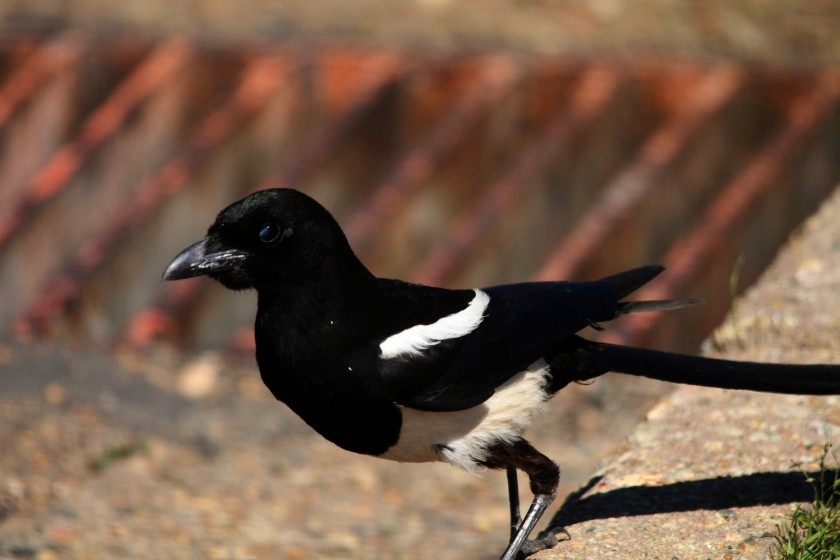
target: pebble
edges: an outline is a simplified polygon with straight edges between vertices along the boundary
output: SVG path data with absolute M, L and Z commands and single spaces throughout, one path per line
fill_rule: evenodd
M 217 355 L 209 353 L 200 356 L 185 365 L 178 374 L 177 381 L 177 390 L 183 396 L 190 399 L 200 399 L 210 395 L 217 389 L 221 367 L 221 360 Z

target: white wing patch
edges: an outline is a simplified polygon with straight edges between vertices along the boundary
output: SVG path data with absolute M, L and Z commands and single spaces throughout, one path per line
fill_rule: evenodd
M 489 303 L 489 297 L 485 292 L 475 289 L 475 296 L 468 306 L 462 310 L 442 318 L 433 323 L 426 325 L 416 325 L 393 335 L 384 340 L 380 345 L 380 358 L 387 359 L 405 355 L 420 355 L 422 351 L 444 340 L 462 337 L 475 330 L 484 318 L 484 313 Z

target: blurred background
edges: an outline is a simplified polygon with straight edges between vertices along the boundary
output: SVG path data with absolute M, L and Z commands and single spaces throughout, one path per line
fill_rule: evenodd
M 609 340 L 694 352 L 724 316 L 737 293 L 755 280 L 790 234 L 836 187 L 840 178 L 840 8 L 837 2 L 541 1 L 228 1 L 218 0 L 0 2 L 0 365 L 6 429 L 0 428 L 0 447 L 17 450 L 0 458 L 0 557 L 178 557 L 292 557 L 312 551 L 315 557 L 422 557 L 451 544 L 452 556 L 491 557 L 504 540 L 503 485 L 440 473 L 418 482 L 419 494 L 387 484 L 404 476 L 363 458 L 334 457 L 263 390 L 252 367 L 254 294 L 233 294 L 202 279 L 162 285 L 161 271 L 178 251 L 201 236 L 222 207 L 259 187 L 293 186 L 317 198 L 335 214 L 364 262 L 378 275 L 460 287 L 537 279 L 590 279 L 640 264 L 663 263 L 669 270 L 639 297 L 703 297 L 706 306 L 677 314 L 629 318 L 603 335 Z M 558 417 L 535 430 L 552 440 L 573 490 L 665 389 L 607 379 L 584 396 L 572 390 Z M 390 496 L 391 517 L 413 526 L 384 528 L 373 504 L 350 525 L 321 521 L 335 504 L 317 502 L 318 470 L 350 461 L 357 478 L 339 484 L 349 508 L 359 508 L 359 491 Z M 152 485 L 121 506 L 106 496 L 138 477 Z M 153 487 L 186 495 L 178 511 L 147 500 Z M 242 515 L 261 510 L 246 537 L 230 508 L 237 503 Z M 227 514 L 224 522 L 202 518 L 209 499 Z M 243 457 L 279 456 L 260 465 L 243 475 Z M 203 483 L 184 482 L 196 464 L 209 469 Z M 239 481 L 262 478 L 260 490 L 243 496 Z M 85 528 L 104 518 L 114 525 L 102 536 Z M 303 532 L 276 533 L 291 516 Z M 207 532 L 220 535 L 219 522 L 231 533 L 208 545 Z M 469 514 L 486 498 L 486 517 Z M 307 446 L 322 455 L 297 461 Z M 97 459 L 103 459 L 113 479 L 103 478 Z M 294 512 L 271 510 L 281 498 Z M 303 467 L 311 478 L 288 483 Z M 231 440 L 244 447 L 231 456 Z

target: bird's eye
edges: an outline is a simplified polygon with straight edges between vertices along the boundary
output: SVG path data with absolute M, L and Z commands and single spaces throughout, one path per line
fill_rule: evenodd
M 265 243 L 271 243 L 275 241 L 279 238 L 281 233 L 281 229 L 277 225 L 272 223 L 267 224 L 263 225 L 258 234 L 260 240 Z

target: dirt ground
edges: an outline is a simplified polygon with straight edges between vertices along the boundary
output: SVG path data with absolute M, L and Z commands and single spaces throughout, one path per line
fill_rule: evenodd
M 3 346 L 0 386 L 0 448 L 11 451 L 0 454 L 0 558 L 78 559 L 109 558 L 493 558 L 504 545 L 507 512 L 504 477 L 500 472 L 477 477 L 444 465 L 401 465 L 345 453 L 320 438 L 266 392 L 249 360 L 238 364 L 209 353 L 189 358 L 161 350 L 153 356 L 106 356 L 8 344 Z M 533 431 L 533 439 L 565 468 L 562 494 L 576 488 L 639 420 L 642 412 L 665 387 L 636 387 L 612 381 L 566 391 L 552 402 L 552 410 Z

